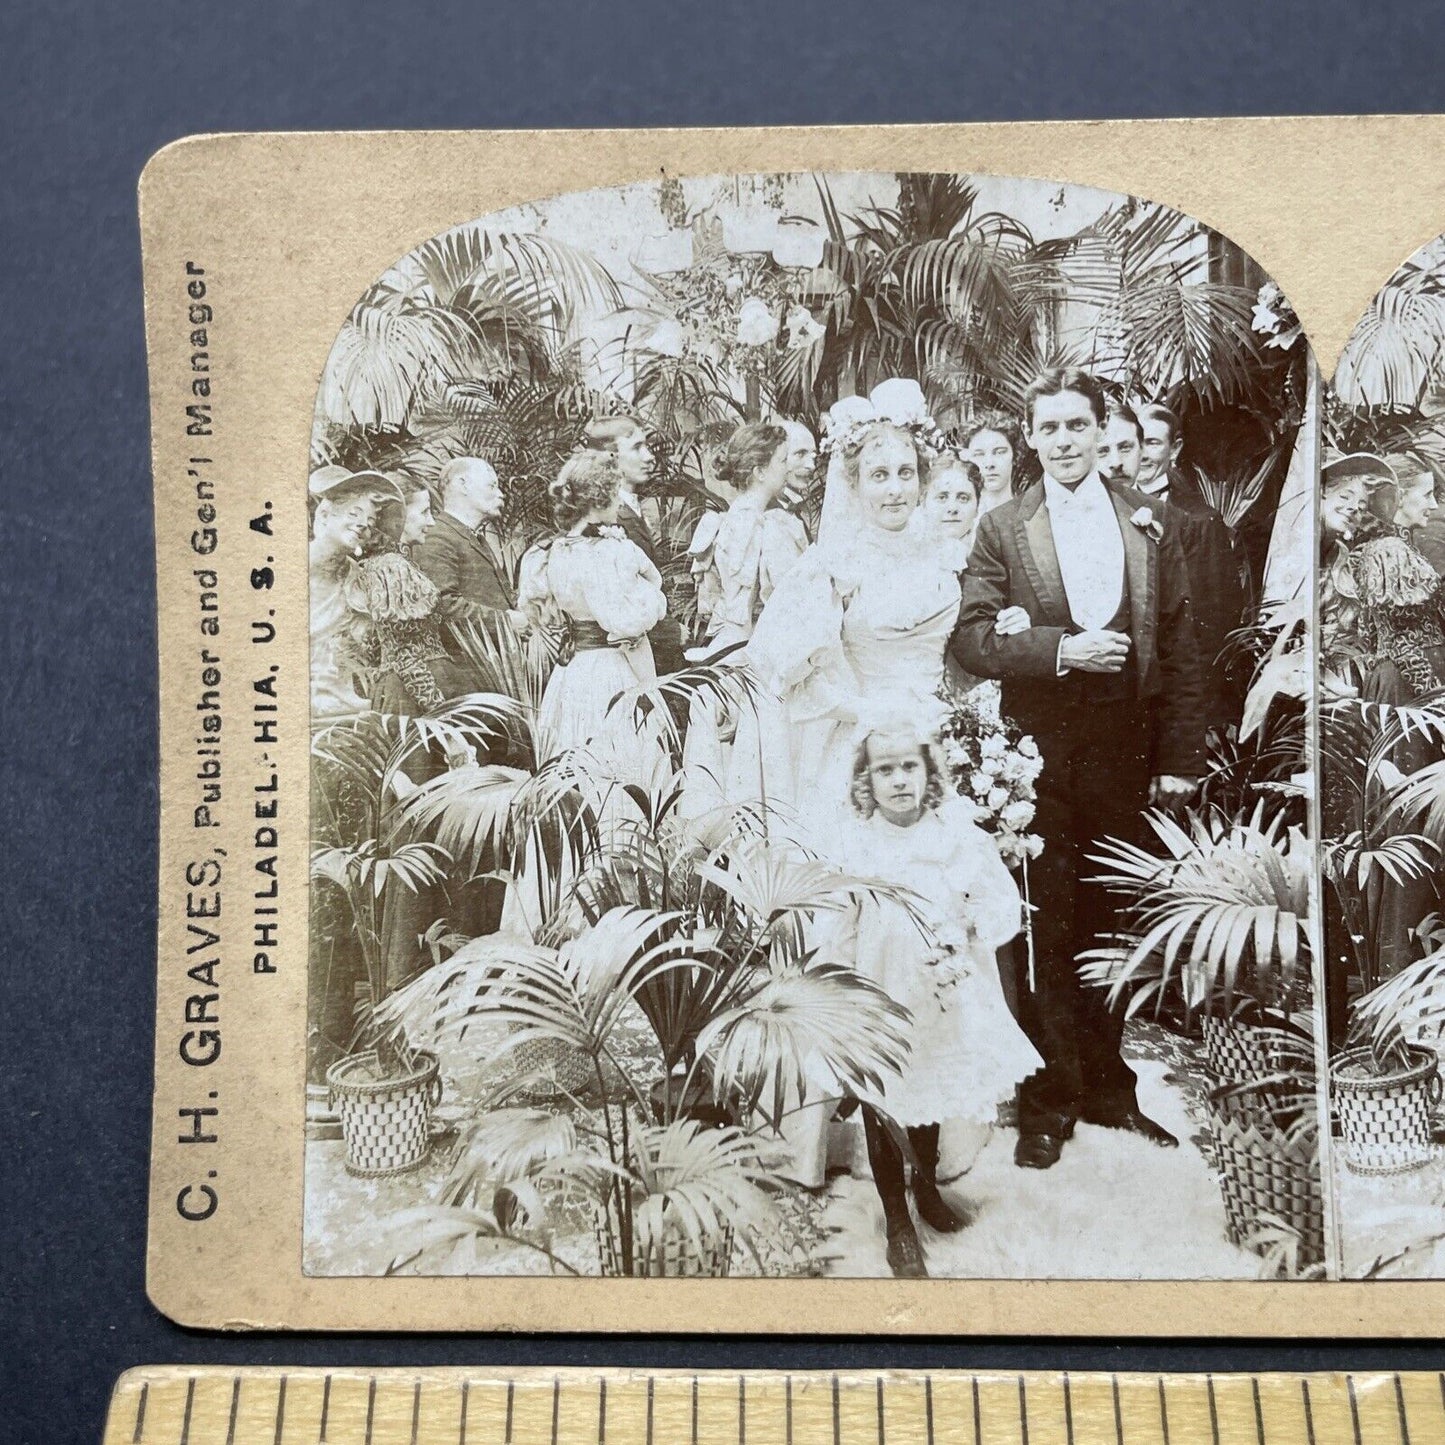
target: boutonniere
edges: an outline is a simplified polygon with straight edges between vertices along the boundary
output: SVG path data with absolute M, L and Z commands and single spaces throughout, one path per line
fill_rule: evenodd
M 1141 506 L 1130 516 L 1130 521 L 1156 543 L 1162 541 L 1163 531 L 1163 525 L 1152 509 L 1147 506 Z

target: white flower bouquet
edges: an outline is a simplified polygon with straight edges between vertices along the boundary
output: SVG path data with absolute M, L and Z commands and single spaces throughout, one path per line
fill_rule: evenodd
M 981 688 L 961 699 L 949 698 L 949 711 L 940 732 L 942 760 L 949 779 L 958 795 L 971 805 L 975 823 L 991 836 L 1004 863 L 1014 869 L 1041 853 L 1044 841 L 1030 830 L 1035 814 L 1035 785 L 1043 766 L 1036 742 L 999 714 L 993 689 Z

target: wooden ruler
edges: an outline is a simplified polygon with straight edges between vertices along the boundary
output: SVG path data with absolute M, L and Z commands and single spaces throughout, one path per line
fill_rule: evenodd
M 461 1369 L 354 1371 L 153 1367 L 129 1371 L 114 1390 L 104 1445 L 607 1445 L 1441 1445 L 1445 1440 L 1445 1374 L 1410 1373 L 1197 1375 L 921 1372 L 665 1372 L 526 1369 L 506 1372 Z

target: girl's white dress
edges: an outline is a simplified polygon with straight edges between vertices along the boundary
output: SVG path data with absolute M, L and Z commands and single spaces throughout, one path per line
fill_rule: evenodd
M 600 628 L 609 646 L 583 645 L 566 663 L 555 668 L 544 691 L 537 719 L 539 762 L 570 748 L 587 748 L 606 772 L 617 780 L 648 782 L 666 754 L 661 722 L 638 724 L 633 706 L 641 689 L 655 685 L 656 675 L 647 632 L 666 616 L 667 605 L 659 573 L 643 552 L 618 529 L 605 528 L 600 535 L 564 535 L 531 549 L 521 560 L 517 606 L 540 628 L 556 631 L 578 622 Z
M 902 904 L 866 896 L 841 916 L 825 946 L 827 956 L 857 969 L 911 1012 L 910 1052 L 901 1077 L 887 1074 L 882 1092 L 861 1096 L 904 1126 L 955 1120 L 994 1123 L 999 1103 L 1013 1096 L 1017 1083 L 1041 1066 L 1041 1059 L 1007 1007 L 994 956 L 1020 929 L 1021 899 L 1014 881 L 988 836 L 969 820 L 966 803 L 950 798 L 910 827 L 895 826 L 878 812 L 850 827 L 842 848 L 851 871 L 912 890 L 923 927 Z

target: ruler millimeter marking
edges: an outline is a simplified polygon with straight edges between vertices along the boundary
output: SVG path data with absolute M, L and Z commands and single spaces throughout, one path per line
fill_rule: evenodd
M 1147 1374 L 920 1372 L 712 1372 L 548 1370 L 348 1371 L 155 1367 L 128 1372 L 114 1389 L 104 1445 L 1118 1445 L 1425 1445 L 1445 1441 L 1445 1373 L 1159 1375 Z

